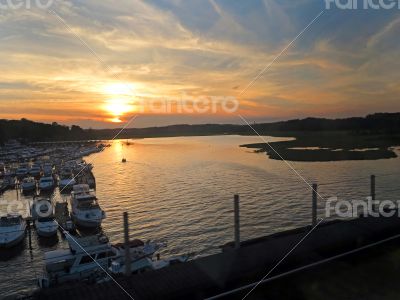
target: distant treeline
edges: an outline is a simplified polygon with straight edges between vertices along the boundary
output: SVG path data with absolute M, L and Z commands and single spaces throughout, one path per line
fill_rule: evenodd
M 0 143 L 3 143 L 8 140 L 17 139 L 23 142 L 49 141 L 66 140 L 84 140 L 89 138 L 88 133 L 80 127 L 74 125 L 70 127 L 68 126 L 60 125 L 55 122 L 49 124 L 34 122 L 26 119 L 16 120 L 6 120 L 2 119 L 0 122 Z
M 342 119 L 309 118 L 270 123 L 252 124 L 253 128 L 260 134 L 265 135 L 294 135 L 304 132 L 335 131 L 350 131 L 357 134 L 366 134 L 375 133 L 391 134 L 400 133 L 400 113 L 377 113 L 363 117 L 358 117 Z M 0 120 L 0 142 L 3 143 L 10 139 L 19 139 L 25 141 L 87 140 L 85 139 L 110 139 L 114 137 L 119 133 L 120 129 L 84 129 L 74 125 L 70 127 L 55 123 L 49 124 L 34 122 L 24 119 L 19 120 Z M 138 128 L 129 128 L 122 131 L 117 137 L 121 138 L 148 137 L 179 136 L 218 135 L 228 134 L 255 135 L 254 131 L 248 125 L 216 124 L 204 124 L 200 125 L 176 125 L 160 127 Z

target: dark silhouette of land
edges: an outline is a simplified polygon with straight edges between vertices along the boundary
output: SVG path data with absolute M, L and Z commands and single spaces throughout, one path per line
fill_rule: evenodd
M 397 156 L 392 147 L 400 146 L 400 113 L 377 113 L 363 117 L 357 117 L 342 119 L 309 118 L 270 123 L 252 124 L 253 129 L 246 125 L 220 124 L 185 125 L 176 125 L 160 127 L 138 128 L 127 128 L 120 133 L 121 129 L 84 129 L 74 125 L 70 127 L 54 123 L 50 124 L 38 123 L 24 119 L 18 120 L 0 120 L 0 144 L 10 139 L 18 139 L 24 142 L 82 140 L 105 140 L 114 138 L 120 132 L 118 138 L 124 139 L 129 138 L 222 135 L 256 135 L 255 130 L 258 134 L 266 136 L 293 137 L 295 140 L 270 143 L 272 144 L 261 143 L 243 146 L 256 149 L 257 152 L 266 152 L 273 159 L 282 159 L 300 161 L 317 161 L 350 160 L 393 158 Z

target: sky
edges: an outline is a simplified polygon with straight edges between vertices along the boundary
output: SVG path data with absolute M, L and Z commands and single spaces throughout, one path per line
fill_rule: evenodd
M 130 0 L 52 0 L 47 10 L 34 4 L 36 0 L 23 0 L 31 3 L 31 7 L 12 8 L 1 6 L 0 14 L 0 118 L 9 119 L 26 118 L 37 121 L 79 125 L 86 128 L 142 127 L 175 124 L 216 123 L 242 123 L 241 115 L 251 122 L 265 122 L 312 116 L 333 118 L 364 115 L 375 112 L 400 112 L 399 90 L 400 60 L 400 10 L 396 8 L 388 10 L 342 10 L 335 7 L 326 9 L 324 0 L 152 0 L 148 1 Z M 324 12 L 292 43 L 293 39 L 322 12 Z M 128 123 L 136 115 L 135 121 Z

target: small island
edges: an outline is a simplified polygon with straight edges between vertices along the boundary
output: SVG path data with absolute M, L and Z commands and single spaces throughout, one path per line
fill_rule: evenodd
M 293 133 L 294 139 L 289 141 L 285 141 L 266 143 L 261 143 L 242 145 L 240 146 L 257 150 L 254 152 L 265 152 L 270 159 L 306 162 L 320 162 L 333 161 L 356 160 L 372 160 L 396 158 L 395 147 L 400 145 L 400 135 L 370 134 L 355 134 L 352 132 L 329 132 L 305 133 Z

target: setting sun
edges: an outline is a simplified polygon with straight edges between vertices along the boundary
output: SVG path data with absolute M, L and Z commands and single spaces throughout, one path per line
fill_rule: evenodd
M 113 83 L 104 86 L 102 90 L 105 95 L 113 98 L 107 100 L 103 108 L 111 117 L 106 120 L 114 123 L 118 123 L 122 122 L 121 117 L 125 114 L 133 110 L 133 104 L 132 106 L 131 101 L 133 94 L 134 88 L 133 84 L 129 83 Z

